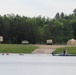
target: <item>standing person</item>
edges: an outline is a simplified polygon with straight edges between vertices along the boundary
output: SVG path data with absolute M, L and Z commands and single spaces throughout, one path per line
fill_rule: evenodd
M 67 55 L 67 50 L 65 48 L 63 51 L 63 55 Z
M 54 56 L 54 52 L 52 52 L 53 57 Z

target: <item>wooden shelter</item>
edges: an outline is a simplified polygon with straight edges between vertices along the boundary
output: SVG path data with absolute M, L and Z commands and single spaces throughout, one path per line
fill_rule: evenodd
M 3 42 L 3 36 L 0 36 L 0 43 Z
M 67 45 L 76 45 L 76 40 L 74 39 L 70 39 L 69 41 L 68 39 Z
M 51 39 L 50 39 L 46 41 L 47 45 L 52 45 L 53 44 L 53 40 Z
M 26 40 L 24 40 L 23 39 L 22 44 L 28 44 L 30 43 Z

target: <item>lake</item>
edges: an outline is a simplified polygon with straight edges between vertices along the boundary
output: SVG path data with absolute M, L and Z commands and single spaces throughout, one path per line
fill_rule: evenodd
M 53 56 L 50 54 L 26 54 L 22 55 L 16 54 L 12 54 L 6 55 L 6 54 L 4 55 L 0 54 L 0 75 L 76 75 L 76 56 Z

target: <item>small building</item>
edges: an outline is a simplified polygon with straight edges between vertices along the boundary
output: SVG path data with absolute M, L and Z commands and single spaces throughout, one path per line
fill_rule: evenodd
M 53 40 L 51 39 L 50 39 L 46 41 L 47 45 L 52 45 L 53 44 Z
M 22 44 L 28 44 L 30 43 L 26 40 L 24 40 L 23 39 Z
M 76 40 L 75 39 L 71 39 L 67 41 L 67 45 L 76 45 Z
M 0 43 L 3 42 L 3 36 L 0 36 Z

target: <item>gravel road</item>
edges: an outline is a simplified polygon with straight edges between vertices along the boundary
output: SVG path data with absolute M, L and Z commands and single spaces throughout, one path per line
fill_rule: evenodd
M 38 46 L 38 49 L 35 50 L 31 53 L 34 54 L 49 54 L 53 52 L 53 50 L 54 52 L 56 48 L 59 48 L 67 46 L 65 45 L 35 45 Z

